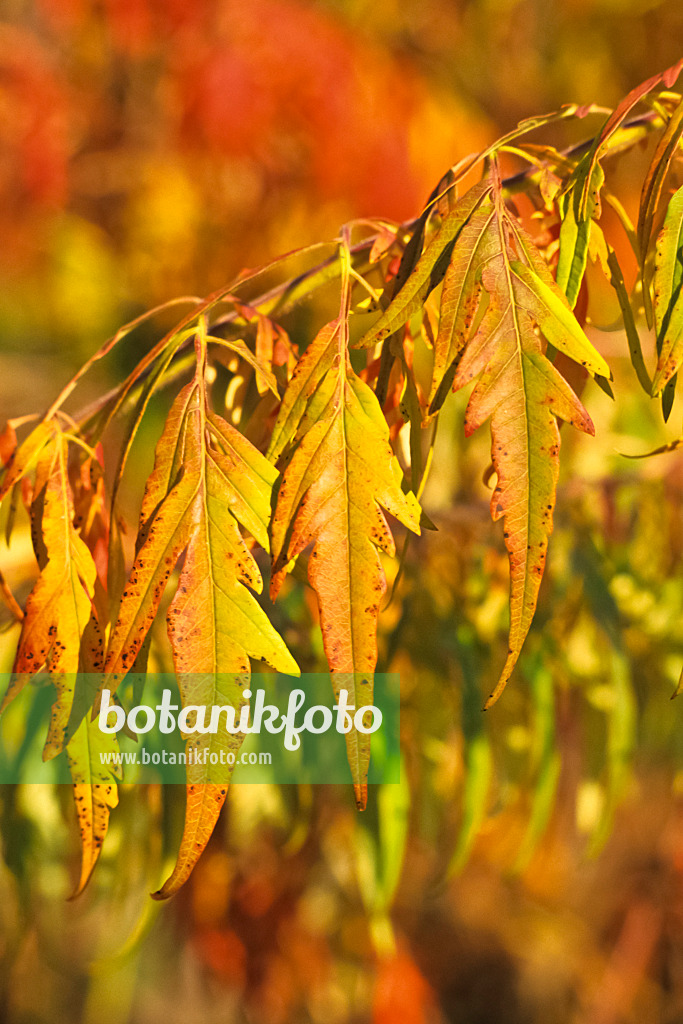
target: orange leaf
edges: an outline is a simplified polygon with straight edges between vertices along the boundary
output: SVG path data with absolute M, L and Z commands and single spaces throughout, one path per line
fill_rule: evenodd
M 232 706 L 239 715 L 250 670 L 249 657 L 263 660 L 284 673 L 299 674 L 296 663 L 251 592 L 261 592 L 262 582 L 258 567 L 240 532 L 240 522 L 262 544 L 267 545 L 266 525 L 270 509 L 270 495 L 277 471 L 233 426 L 208 410 L 205 382 L 205 341 L 199 335 L 197 374 L 175 400 L 156 450 L 155 465 L 143 498 L 138 550 L 107 651 L 104 686 L 115 689 L 118 677 L 133 665 L 158 608 L 165 585 L 181 553 L 186 552 L 177 590 L 168 612 L 168 629 L 183 705 Z M 154 898 L 168 898 L 184 883 L 210 837 L 227 791 L 230 772 L 225 765 L 197 764 L 197 757 L 188 769 L 186 822 L 176 869 Z M 220 729 L 188 744 L 196 752 L 237 751 L 243 737 Z

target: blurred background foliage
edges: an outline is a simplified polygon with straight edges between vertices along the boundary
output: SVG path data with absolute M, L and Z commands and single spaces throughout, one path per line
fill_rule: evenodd
M 615 405 L 593 387 L 586 396 L 598 438 L 565 435 L 557 520 L 536 620 L 513 684 L 491 712 L 479 711 L 504 656 L 508 568 L 499 530 L 491 523 L 482 469 L 488 462 L 487 437 L 463 441 L 464 398 L 451 399 L 443 414 L 424 506 L 440 530 L 412 544 L 397 590 L 381 621 L 380 668 L 402 673 L 404 783 L 373 790 L 365 815 L 355 813 L 350 787 L 234 787 L 217 834 L 184 891 L 167 907 L 148 901 L 174 851 L 182 821 L 183 792 L 132 787 L 124 793 L 93 882 L 79 902 L 67 903 L 79 855 L 69 792 L 9 786 L 0 795 L 4 864 L 0 870 L 0 1019 L 15 1024 L 178 1024 L 189 1021 L 456 1024 L 679 1022 L 683 1019 L 683 701 L 669 702 L 683 662 L 683 464 L 679 453 L 644 462 L 623 459 L 679 435 L 680 408 L 667 426 L 638 388 L 619 329 L 592 335 L 615 371 Z M 349 217 L 411 218 L 447 167 L 529 116 L 569 102 L 614 104 L 633 86 L 680 57 L 682 5 L 654 0 L 402 0 L 4 0 L 0 19 L 0 419 L 41 409 L 82 360 L 123 321 L 178 294 L 201 295 L 288 249 L 333 236 Z M 278 623 L 304 669 L 322 664 L 313 603 L 302 584 L 288 584 Z M 35 570 L 27 532 L 3 559 L 10 582 L 23 599 Z M 590 317 L 600 328 L 616 327 L 616 303 L 593 277 L 588 296 Z M 643 167 L 637 155 L 618 169 L 620 195 L 627 207 L 636 203 Z M 152 416 L 129 491 L 138 502 L 159 420 Z M 9 670 L 18 633 L 5 616 L 0 669 Z M 559 146 L 575 140 L 584 127 L 561 126 L 551 138 Z

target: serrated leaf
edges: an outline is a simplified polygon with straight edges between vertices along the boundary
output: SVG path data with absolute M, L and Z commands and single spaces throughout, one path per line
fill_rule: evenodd
M 532 269 L 513 259 L 510 263 L 515 299 L 519 308 L 527 310 L 549 343 L 588 370 L 591 374 L 611 378 L 611 372 L 608 365 L 591 344 L 572 313 L 563 295 L 556 286 L 547 284 Z
M 331 367 L 339 351 L 339 335 L 341 328 L 339 320 L 334 320 L 322 328 L 300 358 L 283 397 L 278 416 L 272 434 L 267 456 L 271 462 L 276 463 L 297 432 L 321 381 Z
M 565 294 L 559 287 L 544 257 L 531 236 L 518 221 L 512 218 L 507 218 L 507 226 L 520 260 L 528 266 L 547 286 L 555 291 L 562 302 L 569 308 Z
M 167 579 L 181 554 L 186 553 L 176 592 L 166 618 L 183 704 L 230 705 L 239 710 L 244 702 L 242 691 L 250 672 L 249 656 L 263 660 L 284 673 L 299 674 L 297 665 L 251 592 L 263 589 L 259 568 L 242 538 L 239 522 L 267 544 L 266 524 L 270 508 L 270 493 L 277 471 L 234 427 L 209 411 L 204 381 L 205 363 L 203 348 L 199 355 L 196 375 L 175 400 L 157 447 L 154 471 L 149 478 L 141 511 L 141 543 L 123 597 L 105 661 L 105 684 L 115 689 L 117 676 L 132 666 L 158 608 Z M 185 882 L 211 834 L 227 792 L 229 773 L 219 766 L 220 782 L 210 764 L 188 766 L 186 822 L 176 869 L 155 897 L 161 899 L 171 895 Z M 220 730 L 190 742 L 193 747 L 217 752 L 221 748 L 235 750 L 243 738 Z M 224 681 L 222 676 L 241 675 L 241 681 Z
M 453 382 L 454 390 L 479 377 L 469 402 L 464 427 L 468 436 L 490 416 L 493 464 L 498 478 L 491 502 L 493 519 L 504 518 L 504 537 L 511 565 L 509 653 L 499 681 L 485 706 L 490 706 L 502 692 L 515 666 L 534 613 L 545 561 L 559 467 L 559 436 L 557 416 L 592 434 L 594 425 L 576 396 L 542 351 L 535 327 L 540 328 L 550 342 L 597 375 L 610 371 L 583 333 L 556 286 L 548 283 L 528 265 L 512 257 L 508 239 L 517 237 L 514 220 L 503 205 L 500 189 L 495 190 L 497 251 L 492 256 L 488 246 L 481 280 L 490 300 L 478 330 L 466 347 Z
M 97 724 L 88 722 L 82 713 L 77 727 L 73 721 L 76 675 L 82 666 L 95 671 L 102 644 L 100 629 L 93 611 L 93 597 L 97 572 L 92 555 L 74 527 L 74 510 L 67 469 L 68 440 L 54 425 L 50 425 L 50 442 L 44 445 L 39 434 L 36 476 L 39 504 L 34 501 L 34 515 L 40 507 L 41 543 L 36 545 L 41 565 L 41 572 L 28 599 L 13 670 L 14 677 L 0 708 L 1 713 L 35 672 L 45 664 L 57 691 L 43 754 L 44 759 L 53 758 L 65 748 L 74 786 L 74 795 L 81 839 L 82 863 L 80 878 L 73 897 L 84 889 L 98 858 L 107 831 L 110 811 L 118 802 L 117 788 L 109 770 L 100 764 L 100 752 L 119 750 L 114 737 L 101 734 Z
M 28 600 L 13 669 L 14 677 L 0 707 L 0 714 L 36 671 L 45 665 L 52 675 L 57 689 L 57 698 L 53 706 L 44 757 L 53 757 L 63 749 L 73 698 L 73 681 L 80 665 L 81 641 L 92 615 L 96 567 L 91 554 L 73 526 L 73 503 L 67 475 L 67 438 L 53 430 L 54 441 L 41 452 L 36 479 L 42 482 L 42 540 L 46 559 Z
M 683 280 L 683 186 L 670 199 L 662 231 L 657 240 L 654 279 L 654 318 L 659 357 L 652 385 L 652 395 L 659 395 L 676 374 L 683 358 L 683 300 L 681 288 Z
M 372 680 L 377 658 L 376 632 L 380 601 L 387 587 L 377 549 L 393 555 L 396 548 L 383 512 L 384 508 L 415 533 L 419 533 L 419 506 L 414 496 L 401 490 L 402 473 L 390 446 L 389 431 L 374 393 L 352 370 L 348 353 L 348 319 L 351 293 L 348 254 L 344 249 L 348 267 L 342 278 L 341 316 L 324 328 L 306 352 L 284 398 L 275 430 L 273 452 L 288 448 L 271 526 L 273 569 L 270 594 L 275 597 L 293 560 L 312 544 L 307 573 L 318 600 L 325 653 L 332 672 L 335 692 L 346 687 L 356 708 L 372 703 Z M 370 737 L 354 730 L 347 735 L 347 748 L 358 805 L 365 806 Z

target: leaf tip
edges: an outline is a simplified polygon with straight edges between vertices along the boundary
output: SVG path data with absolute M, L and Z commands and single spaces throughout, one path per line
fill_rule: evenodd
M 156 901 L 160 902 L 170 898 L 174 893 L 174 891 L 170 892 L 165 891 L 166 887 L 165 885 L 158 890 L 154 892 L 150 893 L 150 898 Z
M 95 867 L 99 858 L 99 852 L 96 858 L 90 863 L 82 867 L 80 877 L 74 891 L 66 898 L 66 902 L 73 902 L 81 896 L 88 885 L 94 873 Z
M 354 783 L 354 792 L 357 810 L 360 811 L 365 811 L 367 804 L 367 783 Z

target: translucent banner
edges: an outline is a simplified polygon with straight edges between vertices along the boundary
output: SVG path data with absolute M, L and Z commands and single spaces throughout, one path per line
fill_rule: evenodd
M 319 784 L 346 783 L 366 776 L 369 783 L 399 782 L 399 679 L 396 674 L 356 675 L 305 674 L 298 678 L 273 674 L 252 675 L 202 674 L 187 675 L 130 673 L 120 680 L 95 674 L 61 675 L 38 673 L 32 676 L 0 675 L 0 684 L 10 700 L 0 718 L 0 783 L 108 782 L 116 778 L 128 783 L 300 783 Z

